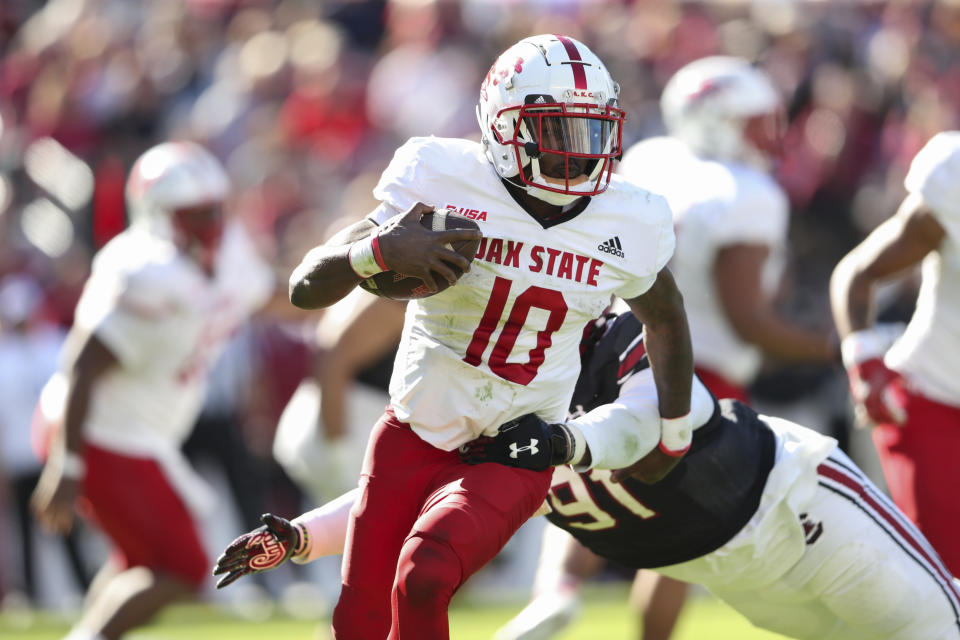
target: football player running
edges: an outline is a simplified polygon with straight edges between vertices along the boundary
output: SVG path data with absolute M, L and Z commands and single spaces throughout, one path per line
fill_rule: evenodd
M 894 501 L 924 533 L 954 573 L 960 573 L 960 504 L 955 489 L 960 483 L 956 460 L 960 445 L 960 377 L 956 366 L 960 359 L 960 131 L 939 132 L 916 154 L 904 182 L 908 193 L 896 214 L 877 227 L 837 265 L 831 280 L 831 295 L 834 317 L 841 337 L 843 358 L 850 377 L 851 393 L 862 424 L 875 424 L 872 435 L 890 493 Z M 922 279 L 915 310 L 904 332 L 894 341 L 883 337 L 874 325 L 873 296 L 877 284 L 922 263 Z
M 196 419 L 204 399 L 208 369 L 229 337 L 274 291 L 274 275 L 239 224 L 224 221 L 223 206 L 229 190 L 228 177 L 218 160 L 204 148 L 189 142 L 167 142 L 149 149 L 136 161 L 125 187 L 131 226 L 98 251 L 79 303 L 63 355 L 64 365 L 43 390 L 35 424 L 48 444 L 48 457 L 31 502 L 37 518 L 50 529 L 66 532 L 73 523 L 75 503 L 110 539 L 115 550 L 91 586 L 81 618 L 67 637 L 71 640 L 113 640 L 146 621 L 173 600 L 196 591 L 206 580 L 208 563 L 196 519 L 214 496 L 189 466 L 179 449 Z
M 382 203 L 365 219 L 309 252 L 291 276 L 290 295 L 295 306 L 314 309 L 335 303 L 365 279 L 386 270 L 420 278 L 434 292 L 439 278 L 457 284 L 433 296 L 410 301 L 390 386 L 391 404 L 371 434 L 360 479 L 362 496 L 348 526 L 341 595 L 332 618 L 336 638 L 448 638 L 448 601 L 461 584 L 495 555 L 515 531 L 543 503 L 552 473 L 494 465 L 470 466 L 459 460 L 457 448 L 481 435 L 493 435 L 503 423 L 530 412 L 552 422 L 564 419 L 576 380 L 580 334 L 587 321 L 599 315 L 616 294 L 643 320 L 660 403 L 664 447 L 656 453 L 661 474 L 673 467 L 690 443 L 689 410 L 692 358 L 682 299 L 666 266 L 674 247 L 671 213 L 664 199 L 612 175 L 613 160 L 620 155 L 623 112 L 617 105 L 618 88 L 601 61 L 583 44 L 562 35 L 539 35 L 522 40 L 498 57 L 481 86 L 478 111 L 482 141 L 415 137 L 399 148 L 373 192 Z M 473 266 L 445 245 L 481 237 L 477 230 L 428 231 L 419 223 L 420 216 L 438 206 L 471 211 L 483 233 Z
M 638 185 L 665 196 L 673 212 L 677 244 L 669 266 L 685 296 L 697 374 L 717 397 L 747 398 L 746 387 L 754 380 L 764 355 L 792 361 L 828 362 L 839 357 L 837 340 L 830 333 L 805 330 L 778 316 L 771 305 L 786 244 L 789 211 L 786 195 L 770 174 L 780 152 L 784 114 L 781 96 L 766 74 L 743 60 L 716 55 L 688 63 L 669 80 L 661 96 L 661 113 L 670 136 L 647 139 L 632 146 L 625 154 L 617 172 Z
M 661 111 L 669 136 L 643 140 L 628 149 L 617 171 L 627 179 L 666 197 L 673 213 L 678 244 L 669 266 L 686 301 L 696 372 L 715 396 L 749 401 L 746 389 L 757 375 L 764 355 L 790 361 L 826 362 L 839 359 L 838 340 L 828 332 L 819 333 L 796 326 L 778 315 L 772 304 L 786 247 L 789 201 L 770 173 L 779 155 L 785 111 L 778 91 L 766 74 L 738 57 L 715 56 L 693 61 L 674 73 L 661 94 Z M 647 583 L 656 576 L 638 576 L 638 586 L 653 594 L 644 607 L 644 640 L 667 640 L 684 598 L 685 587 L 662 579 L 653 589 Z M 584 556 L 584 570 L 591 563 Z
M 504 426 L 496 437 L 482 437 L 462 447 L 461 456 L 482 468 L 503 464 L 536 470 L 557 464 L 548 496 L 549 520 L 569 534 L 565 539 L 627 567 L 648 568 L 683 581 L 703 584 L 757 626 L 793 638 L 812 640 L 943 640 L 960 638 L 960 588 L 922 535 L 837 447 L 836 441 L 783 419 L 759 415 L 739 400 L 717 400 L 695 379 L 690 413 L 694 429 L 693 445 L 677 467 L 655 484 L 643 457 L 657 448 L 660 430 L 657 396 L 635 316 L 625 314 L 594 327 L 594 339 L 585 341 L 583 369 L 573 399 L 578 416 L 554 425 L 529 414 Z M 220 557 L 216 571 L 231 581 L 256 570 L 270 553 L 302 563 L 342 550 L 349 510 L 358 508 L 361 492 L 357 488 L 334 501 L 289 521 L 268 515 L 268 526 L 240 537 Z M 561 552 L 559 557 L 542 557 L 539 579 L 544 601 L 562 597 L 571 556 Z M 536 601 L 514 620 L 518 638 L 548 638 L 559 628 L 537 614 Z M 572 430 L 587 442 L 582 452 L 569 445 Z M 632 465 L 632 472 L 604 470 Z M 255 544 L 265 537 L 271 545 Z

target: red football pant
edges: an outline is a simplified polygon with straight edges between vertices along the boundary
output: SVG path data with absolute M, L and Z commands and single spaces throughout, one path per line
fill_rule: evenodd
M 742 386 L 732 383 L 719 374 L 709 369 L 699 367 L 695 367 L 695 372 L 700 379 L 707 388 L 717 399 L 730 398 L 738 400 L 749 405 L 750 399 L 747 390 Z
M 957 467 L 960 450 L 960 409 L 935 402 L 921 395 L 907 391 L 904 380 L 897 378 L 889 385 L 896 400 L 905 410 L 908 419 L 904 425 L 883 424 L 876 426 L 872 434 L 885 479 L 894 502 L 914 522 L 940 555 L 944 563 L 954 576 L 960 576 L 960 504 L 955 492 L 960 485 L 960 472 Z
M 94 521 L 115 544 L 114 559 L 121 568 L 141 566 L 175 576 L 199 589 L 209 577 L 209 562 L 193 517 L 157 462 L 149 458 L 131 457 L 86 443 L 84 454 L 87 469 L 83 483 L 83 494 L 79 500 L 80 509 L 84 516 Z
M 441 451 L 422 440 L 388 410 L 371 432 L 360 480 L 362 494 L 351 513 L 343 561 L 343 589 L 333 617 L 333 633 L 337 640 L 432 640 L 449 638 L 447 611 L 450 597 L 468 578 L 493 558 L 522 524 L 542 505 L 550 485 L 552 470 L 536 472 L 511 468 L 492 463 L 471 466 L 461 462 L 456 451 Z

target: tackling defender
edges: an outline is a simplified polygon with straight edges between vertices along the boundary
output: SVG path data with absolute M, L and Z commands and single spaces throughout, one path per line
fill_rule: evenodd
M 660 431 L 657 398 L 636 319 L 627 313 L 598 329 L 599 343 L 585 342 L 583 371 L 573 399 L 579 416 L 561 424 L 549 424 L 529 414 L 504 426 L 497 436 L 478 439 L 464 447 L 462 456 L 484 468 L 482 461 L 540 469 L 574 460 L 568 437 L 571 430 L 586 439 L 586 452 L 575 467 L 558 466 L 548 495 L 549 521 L 568 532 L 566 548 L 546 547 L 542 562 L 557 569 L 540 575 L 541 596 L 514 620 L 526 638 L 546 638 L 558 630 L 549 614 L 551 601 L 562 599 L 569 554 L 576 540 L 600 555 L 629 567 L 650 569 L 683 581 L 703 584 L 756 625 L 798 640 L 955 640 L 960 638 L 960 589 L 927 541 L 836 446 L 836 441 L 788 421 L 759 415 L 734 399 L 718 401 L 695 379 L 690 412 L 695 429 L 692 447 L 676 468 L 653 485 L 604 467 L 624 467 L 657 446 Z M 272 566 L 292 556 L 299 563 L 342 550 L 348 512 L 360 494 L 355 490 L 290 522 L 266 515 L 267 526 L 236 539 L 221 556 L 215 571 L 231 581 L 258 569 L 268 557 Z
M 779 285 L 781 266 L 787 250 L 788 199 L 771 173 L 780 156 L 785 115 L 782 97 L 768 75 L 741 58 L 713 56 L 692 61 L 677 71 L 666 84 L 660 100 L 661 111 L 669 136 L 643 140 L 628 149 L 617 171 L 627 179 L 666 197 L 673 213 L 678 245 L 669 265 L 685 295 L 697 374 L 715 396 L 749 402 L 747 388 L 756 377 L 765 356 L 788 361 L 828 362 L 839 358 L 838 340 L 830 333 L 810 331 L 790 322 L 777 313 L 772 300 Z M 643 612 L 644 640 L 667 640 L 677 616 L 686 587 L 661 578 Z M 638 585 L 644 588 L 653 576 L 638 576 Z M 584 568 L 591 561 L 584 556 Z
M 576 379 L 580 333 L 589 319 L 597 317 L 617 294 L 643 319 L 660 399 L 664 451 L 657 454 L 661 474 L 672 467 L 690 444 L 689 407 L 692 358 L 682 299 L 665 265 L 675 245 L 670 212 L 663 199 L 610 174 L 620 152 L 624 113 L 616 106 L 619 89 L 600 60 L 584 45 L 563 35 L 539 35 L 522 40 L 498 57 L 482 84 L 478 109 L 482 143 L 459 139 L 413 138 L 399 148 L 374 191 L 381 205 L 365 219 L 309 252 L 291 277 L 290 300 L 301 308 L 318 308 L 337 302 L 366 278 L 387 270 L 422 279 L 430 291 L 437 291 L 436 277 L 458 284 L 435 295 L 410 302 L 390 385 L 391 403 L 370 437 L 360 481 L 362 495 L 348 527 L 341 596 L 332 617 L 335 638 L 447 638 L 449 599 L 459 586 L 498 552 L 514 532 L 544 501 L 552 473 L 462 463 L 455 450 L 478 435 L 495 433 L 500 424 L 531 412 L 553 421 L 564 419 Z M 473 264 L 444 245 L 480 237 L 475 230 L 428 232 L 418 220 L 436 206 L 473 211 L 483 235 Z

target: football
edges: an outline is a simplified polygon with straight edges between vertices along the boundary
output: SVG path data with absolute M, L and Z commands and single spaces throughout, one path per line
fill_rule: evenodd
M 392 271 L 384 271 L 361 282 L 360 287 L 369 292 L 379 296 L 395 300 L 408 300 L 426 297 L 441 292 L 451 285 L 434 270 L 434 276 L 439 287 L 438 291 L 431 292 L 421 279 L 402 275 Z M 456 229 L 479 229 L 476 222 L 448 209 L 438 209 L 433 212 L 422 214 L 421 224 L 434 231 L 440 231 Z M 453 250 L 472 261 L 479 247 L 479 240 L 457 241 L 450 246 Z M 463 274 L 459 268 L 452 267 L 458 277 Z

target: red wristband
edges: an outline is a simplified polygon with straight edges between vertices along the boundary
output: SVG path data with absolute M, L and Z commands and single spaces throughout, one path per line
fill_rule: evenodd
M 667 456 L 679 458 L 686 454 L 690 447 L 689 445 L 682 449 L 678 450 L 671 450 L 666 447 L 662 441 L 658 445 L 659 450 Z
M 384 271 L 388 271 L 390 270 L 385 263 L 383 259 L 381 251 L 379 245 L 379 239 L 378 234 L 375 234 L 372 239 L 372 245 L 374 257 L 376 261 L 378 266 Z

